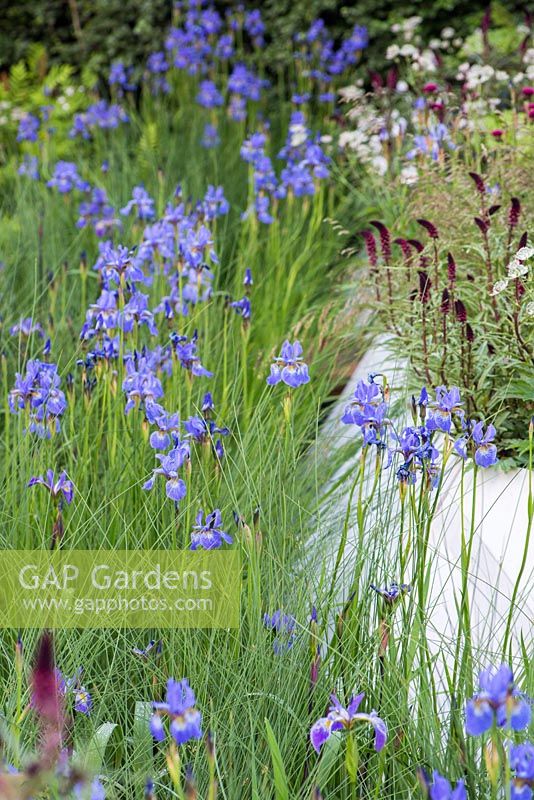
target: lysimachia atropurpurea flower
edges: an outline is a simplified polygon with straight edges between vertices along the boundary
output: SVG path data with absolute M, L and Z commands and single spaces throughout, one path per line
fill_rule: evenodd
M 319 752 L 322 746 L 335 731 L 350 730 L 360 723 L 370 724 L 374 730 L 374 747 L 377 752 L 381 751 L 385 745 L 387 738 L 387 726 L 374 710 L 369 713 L 358 712 L 358 709 L 365 695 L 361 693 L 353 696 L 346 708 L 342 706 L 336 695 L 331 695 L 332 704 L 326 717 L 321 718 L 314 723 L 310 731 L 310 740 L 315 750 Z
M 531 700 L 520 693 L 515 684 L 512 670 L 508 665 L 502 664 L 499 668 L 491 667 L 480 672 L 479 679 L 480 691 L 468 701 L 466 708 L 466 730 L 468 734 L 475 736 L 482 735 L 494 726 L 510 728 L 515 731 L 523 730 L 529 724 L 531 717 Z
M 202 735 L 201 722 L 201 713 L 196 707 L 196 700 L 195 695 L 186 678 L 178 681 L 170 677 L 167 684 L 166 702 L 153 702 L 154 713 L 150 721 L 150 730 L 154 738 L 161 743 L 166 737 L 165 727 L 163 721 L 166 716 L 170 721 L 170 735 L 178 746 L 194 739 L 200 739 Z
M 222 522 L 222 516 L 219 509 L 216 509 L 204 517 L 202 509 L 197 514 L 191 535 L 191 542 L 190 549 L 195 550 L 200 549 L 211 550 L 220 548 L 225 541 L 228 544 L 232 544 L 233 540 L 231 536 L 221 528 Z
M 297 339 L 293 345 L 287 339 L 283 344 L 281 349 L 280 356 L 276 358 L 271 366 L 271 372 L 267 380 L 267 384 L 272 385 L 282 382 L 293 389 L 309 382 L 308 366 L 303 362 L 303 350 L 301 344 Z

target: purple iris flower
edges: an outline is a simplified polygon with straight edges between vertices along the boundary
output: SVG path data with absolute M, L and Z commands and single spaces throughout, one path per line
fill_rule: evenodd
M 453 387 L 449 390 L 444 386 L 438 386 L 436 389 L 436 398 L 435 402 L 429 404 L 430 413 L 426 423 L 428 430 L 440 430 L 446 433 L 451 432 L 453 414 L 461 418 L 464 413 L 458 387 Z
M 241 316 L 244 321 L 249 321 L 251 317 L 251 303 L 249 297 L 244 297 L 240 300 L 231 302 L 230 307 L 234 309 L 237 315 Z
M 433 771 L 432 782 L 423 770 L 419 770 L 419 774 L 424 784 L 430 800 L 467 800 L 467 796 L 465 786 L 463 779 L 458 781 L 454 789 L 451 784 L 446 778 L 442 776 L 436 771 Z
M 31 114 L 28 114 L 20 119 L 17 136 L 16 138 L 17 142 L 21 142 L 26 141 L 33 142 L 37 141 L 37 137 L 40 125 L 40 120 L 35 116 Z
M 276 635 L 273 641 L 273 650 L 276 655 L 280 655 L 292 648 L 297 638 L 296 633 L 297 623 L 293 615 L 285 614 L 280 608 L 271 615 L 265 613 L 263 619 L 263 626 L 276 633 Z
M 503 664 L 498 668 L 489 668 L 482 671 L 479 676 L 480 691 L 466 705 L 466 730 L 468 734 L 475 736 L 481 735 L 490 729 L 495 722 L 498 727 L 510 727 L 514 730 L 522 730 L 529 724 L 531 716 L 530 700 L 521 695 L 514 684 L 512 669 L 507 665 Z
M 135 91 L 136 87 L 135 83 L 132 82 L 133 68 L 130 66 L 126 67 L 120 60 L 112 64 L 108 79 L 110 86 L 114 85 L 118 87 L 120 96 L 124 91 Z
M 210 80 L 205 80 L 200 83 L 196 100 L 198 104 L 206 108 L 212 108 L 223 105 L 224 100 L 222 95 L 217 88 L 214 82 Z
M 154 485 L 156 477 L 160 475 L 164 477 L 166 481 L 166 493 L 167 497 L 177 503 L 185 497 L 186 493 L 186 484 L 179 476 L 179 471 L 190 458 L 190 449 L 187 442 L 179 441 L 175 441 L 175 447 L 166 454 L 157 454 L 156 457 L 160 462 L 160 466 L 154 469 L 152 477 L 143 485 L 143 490 L 151 490 Z
M 154 373 L 142 358 L 131 357 L 126 360 L 126 376 L 123 381 L 122 385 L 122 389 L 127 396 L 127 402 L 125 408 L 126 415 L 136 406 L 143 402 L 147 405 L 163 397 L 163 388 L 160 380 Z
M 267 385 L 274 385 L 280 382 L 284 383 L 288 386 L 294 388 L 309 382 L 308 367 L 302 360 L 303 348 L 297 339 L 293 345 L 287 339 L 282 346 L 280 356 L 274 360 L 274 364 L 271 365 L 271 373 L 267 380 Z
M 158 336 L 158 331 L 154 321 L 153 313 L 148 308 L 148 295 L 140 293 L 135 293 L 124 307 L 122 311 L 118 315 L 118 319 L 119 327 L 126 333 L 133 331 L 135 326 L 146 325 L 151 335 Z
M 80 136 L 85 139 L 89 139 L 91 129 L 98 128 L 105 130 L 109 130 L 117 128 L 121 122 L 128 122 L 128 117 L 123 108 L 117 104 L 110 104 L 105 100 L 100 100 L 88 107 L 87 111 L 74 115 L 73 126 L 69 134 L 70 139 Z
M 170 721 L 170 733 L 176 744 L 184 744 L 193 739 L 200 739 L 202 735 L 201 724 L 201 714 L 196 707 L 196 700 L 195 695 L 186 678 L 179 681 L 169 678 L 167 685 L 166 702 L 153 702 L 154 713 L 150 721 L 150 732 L 157 741 L 163 741 L 165 737 L 165 729 L 163 723 L 163 717 L 168 717 Z
M 202 443 L 212 440 L 215 434 L 226 436 L 231 432 L 226 427 L 222 428 L 216 426 L 213 420 L 207 419 L 196 416 L 192 416 L 184 422 L 184 428 L 189 436 L 197 442 Z
M 132 252 L 127 247 L 120 245 L 115 248 L 110 241 L 99 244 L 100 255 L 95 266 L 100 272 L 106 283 L 109 282 L 114 282 L 118 285 L 125 281 L 146 283 L 146 279 L 144 273 L 134 261 Z
M 73 788 L 75 800 L 81 800 L 88 797 L 88 800 L 106 800 L 106 795 L 104 787 L 98 778 L 94 778 L 89 787 L 90 791 L 88 796 L 83 783 L 77 783 Z
M 77 167 L 73 162 L 59 161 L 56 165 L 54 170 L 53 177 L 47 182 L 47 186 L 51 188 L 56 188 L 61 194 L 69 193 L 74 188 L 84 192 L 89 190 L 90 186 L 88 182 L 82 180 L 78 174 Z
M 378 444 L 382 442 L 386 425 L 388 421 L 386 415 L 389 407 L 383 400 L 383 395 L 379 386 L 372 381 L 367 383 L 361 379 L 357 385 L 350 403 L 346 406 L 341 421 L 345 424 L 356 424 L 361 430 L 365 445 L 372 444 Z
M 74 698 L 74 710 L 87 716 L 90 712 L 92 707 L 92 699 L 90 694 L 81 683 L 81 679 L 83 671 L 81 666 L 71 678 L 65 678 L 61 670 L 56 668 L 55 673 L 58 692 L 65 697 L 69 694 L 73 694 Z
M 492 443 L 496 435 L 496 429 L 492 424 L 488 425 L 484 434 L 484 426 L 482 422 L 478 422 L 473 426 L 472 437 L 476 447 L 474 458 L 476 464 L 481 467 L 485 468 L 496 464 L 498 460 L 497 455 L 497 450 L 496 445 Z
M 199 377 L 212 377 L 213 373 L 209 371 L 201 364 L 199 356 L 197 355 L 196 332 L 189 342 L 187 337 L 172 333 L 171 340 L 175 352 L 182 367 L 187 370 L 193 375 Z
M 250 287 L 253 285 L 254 281 L 253 282 L 252 272 L 250 268 L 246 268 L 244 277 L 243 284 L 246 287 Z
M 59 418 L 63 415 L 67 407 L 66 397 L 60 387 L 61 380 L 58 374 L 56 365 L 34 359 L 27 362 L 26 369 L 26 374 L 17 373 L 14 386 L 9 392 L 8 403 L 12 413 L 17 414 L 22 410 L 29 412 L 30 424 L 28 430 L 42 438 L 50 438 L 53 432 L 59 432 L 60 428 Z
M 39 161 L 37 156 L 30 156 L 29 154 L 25 154 L 22 162 L 19 166 L 17 171 L 19 175 L 27 177 L 33 180 L 39 180 Z
M 231 544 L 234 542 L 231 536 L 221 529 L 222 521 L 221 511 L 218 508 L 205 516 L 205 521 L 203 521 L 203 510 L 199 511 L 196 517 L 196 523 L 191 534 L 191 541 L 190 550 L 202 549 L 209 550 L 220 548 L 224 542 Z
M 512 746 L 510 749 L 510 766 L 514 774 L 511 783 L 511 800 L 529 800 L 533 797 L 534 777 L 534 745 L 528 741 L 519 745 Z
M 168 413 L 160 404 L 153 402 L 147 402 L 145 405 L 146 416 L 149 423 L 157 426 L 158 430 L 153 432 L 150 437 L 150 446 L 156 450 L 166 450 L 171 444 L 171 439 L 179 441 L 180 418 L 178 413 Z
M 201 145 L 206 149 L 211 149 L 216 148 L 220 144 L 221 140 L 216 126 L 210 123 L 206 123 L 201 141 Z
M 120 213 L 125 216 L 131 213 L 132 208 L 137 208 L 137 216 L 139 220 L 149 220 L 154 218 L 155 214 L 154 205 L 154 201 L 142 185 L 133 188 L 132 193 L 132 199 L 122 208 Z
M 42 485 L 48 490 L 52 498 L 56 501 L 63 496 L 68 505 L 72 502 L 74 494 L 74 487 L 72 482 L 68 479 L 65 471 L 61 472 L 57 480 L 55 480 L 55 474 L 53 470 L 48 469 L 45 477 L 41 476 L 31 478 L 28 483 L 28 487 L 36 485 Z
M 411 592 L 411 586 L 407 584 L 398 584 L 394 582 L 389 586 L 379 587 L 371 584 L 370 588 L 374 590 L 377 594 L 381 596 L 387 604 L 394 604 L 403 596 Z
M 332 704 L 327 717 L 321 718 L 314 723 L 310 732 L 310 740 L 315 750 L 319 752 L 322 746 L 330 737 L 333 732 L 344 729 L 351 730 L 358 722 L 366 722 L 373 726 L 375 734 L 374 747 L 377 752 L 381 751 L 386 743 L 387 735 L 387 726 L 374 710 L 370 714 L 357 712 L 365 693 L 353 696 L 346 709 L 342 706 L 336 695 L 331 695 Z
M 21 320 L 9 329 L 10 336 L 16 336 L 20 335 L 24 337 L 28 337 L 35 333 L 41 338 L 43 338 L 43 329 L 40 323 L 34 323 L 32 316 Z

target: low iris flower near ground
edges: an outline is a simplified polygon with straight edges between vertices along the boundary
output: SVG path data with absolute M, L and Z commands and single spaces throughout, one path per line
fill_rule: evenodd
M 200 711 L 196 707 L 196 700 L 195 695 L 188 682 L 185 678 L 179 682 L 170 677 L 167 683 L 166 702 L 153 702 L 154 713 L 150 721 L 150 730 L 154 738 L 158 741 L 165 741 L 166 733 L 164 722 L 165 717 L 169 719 L 169 731 L 172 738 L 179 746 L 193 739 L 198 739 L 202 737 L 201 723 L 202 719 Z
M 361 722 L 370 724 L 374 730 L 374 748 L 378 752 L 385 746 L 387 738 L 387 726 L 374 710 L 370 713 L 359 712 L 358 709 L 364 697 L 364 693 L 352 697 L 347 707 L 343 707 L 335 695 L 330 696 L 332 703 L 327 717 L 321 718 L 314 723 L 310 732 L 310 740 L 315 750 L 319 752 L 321 748 L 334 732 L 351 729 Z

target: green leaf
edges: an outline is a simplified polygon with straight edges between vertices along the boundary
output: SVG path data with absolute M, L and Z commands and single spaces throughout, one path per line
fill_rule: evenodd
M 289 790 L 286 772 L 279 747 L 276 738 L 269 721 L 265 719 L 266 734 L 273 768 L 276 800 L 289 800 Z
M 102 771 L 104 767 L 118 767 L 122 759 L 124 748 L 123 736 L 120 726 L 116 723 L 106 722 L 99 726 L 94 733 L 85 748 L 85 764 L 87 769 L 94 773 L 98 773 Z
M 152 714 L 152 703 L 145 701 L 137 701 L 135 704 L 132 747 L 132 753 L 129 762 L 135 774 L 143 775 L 145 778 L 153 773 L 153 742 L 149 727 L 149 721 Z

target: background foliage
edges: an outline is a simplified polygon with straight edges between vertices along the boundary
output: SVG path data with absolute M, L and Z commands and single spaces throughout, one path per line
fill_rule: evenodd
M 35 0 L 31 3 L 0 0 L 0 14 L 3 22 L 0 32 L 0 67 L 5 69 L 24 56 L 31 43 L 44 43 L 52 62 L 67 62 L 80 68 L 86 66 L 105 73 L 110 63 L 117 59 L 136 66 L 144 62 L 148 53 L 162 47 L 166 29 L 172 18 L 172 3 L 168 0 Z M 303 29 L 319 16 L 323 18 L 334 34 L 341 34 L 351 24 L 364 22 L 369 27 L 371 46 L 365 55 L 370 69 L 380 69 L 383 65 L 383 55 L 390 39 L 390 25 L 412 15 L 422 15 L 421 32 L 426 40 L 438 34 L 444 26 L 452 24 L 465 36 L 478 25 L 487 5 L 486 0 L 437 0 L 430 4 L 424 0 L 401 2 L 397 0 L 359 0 L 353 3 L 344 3 L 337 0 L 266 0 L 260 5 L 269 35 L 265 58 L 267 64 L 287 65 L 291 57 L 287 44 L 294 32 Z M 512 0 L 505 5 L 508 11 L 525 12 L 529 11 L 529 2 Z M 236 3 L 226 1 L 217 4 L 220 11 L 235 7 Z M 258 7 L 257 2 L 246 2 L 247 7 Z

